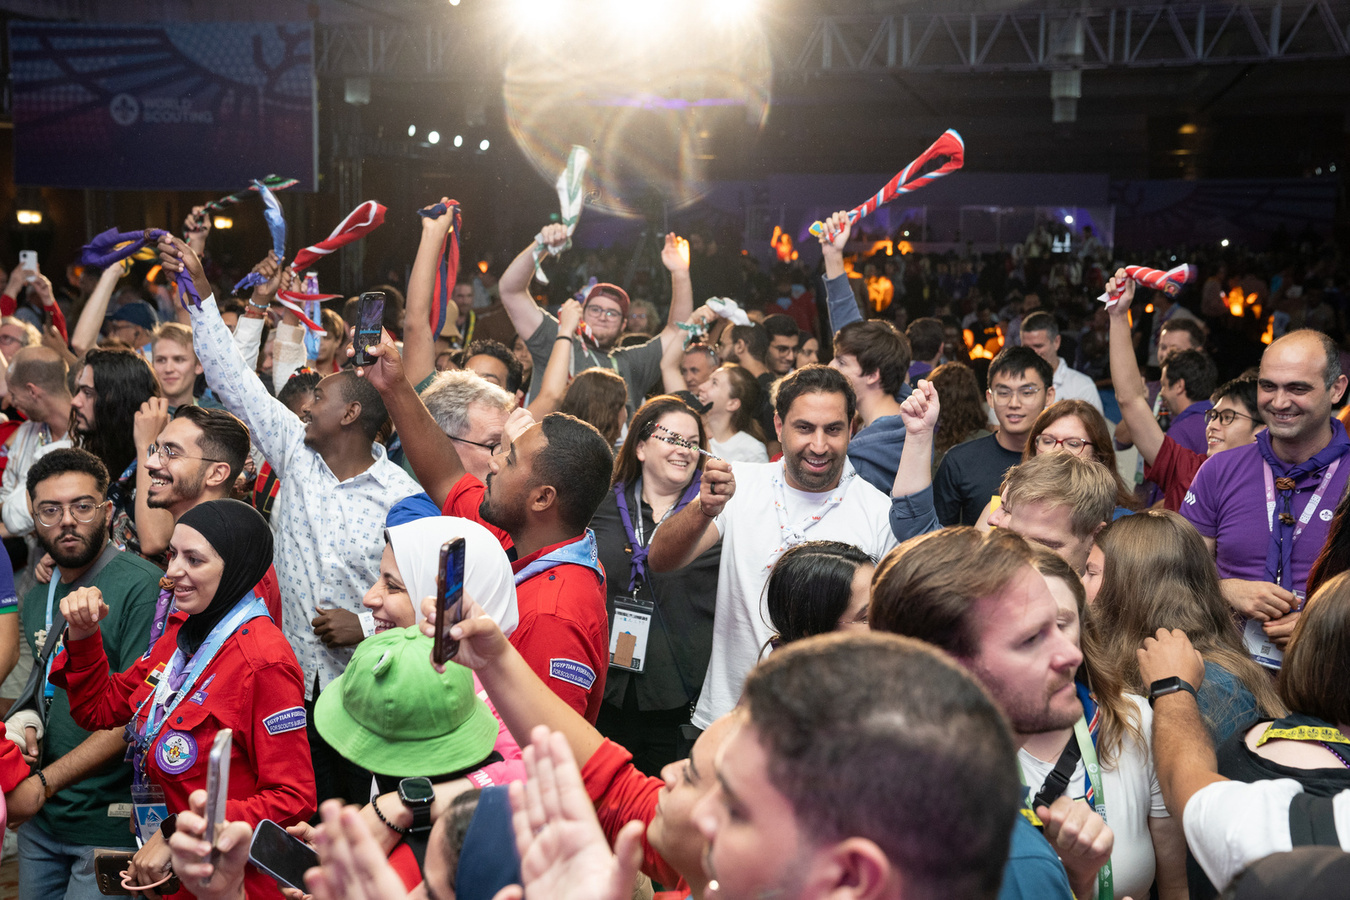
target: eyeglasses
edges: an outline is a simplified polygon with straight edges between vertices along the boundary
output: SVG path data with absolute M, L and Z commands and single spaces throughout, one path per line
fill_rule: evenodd
M 1093 442 L 1074 437 L 1059 439 L 1047 434 L 1037 436 L 1036 445 L 1039 450 L 1048 451 L 1056 449 L 1061 445 L 1067 449 L 1076 452 L 1086 446 L 1093 446 Z
M 194 459 L 213 462 L 226 462 L 222 460 L 211 458 L 190 456 L 170 446 L 157 443 L 153 443 L 147 447 L 147 457 L 160 456 L 165 462 L 171 462 L 180 459 Z
M 584 315 L 605 320 L 611 320 L 620 318 L 623 314 L 618 310 L 587 306 L 584 311 Z
M 1222 426 L 1229 426 L 1239 417 L 1255 422 L 1259 421 L 1254 417 L 1231 410 L 1223 410 L 1209 409 L 1203 415 L 1204 421 L 1207 425 L 1217 419 Z
M 66 505 L 51 503 L 45 503 L 38 506 L 36 512 L 39 523 L 45 527 L 55 527 L 63 521 L 67 509 L 75 521 L 80 524 L 87 524 L 94 521 L 97 517 L 100 509 L 110 501 L 105 501 L 98 503 L 87 500 L 81 500 L 72 504 Z
M 490 444 L 477 442 L 462 438 L 449 436 L 452 441 L 467 444 L 485 449 L 492 455 L 495 455 L 501 446 L 501 442 Z
M 1032 401 L 1045 389 L 1041 387 L 1025 386 L 1014 391 L 1010 388 L 1002 387 L 995 388 L 992 392 L 995 402 L 1001 405 L 1007 404 L 1012 400 L 1014 393 L 1024 401 Z

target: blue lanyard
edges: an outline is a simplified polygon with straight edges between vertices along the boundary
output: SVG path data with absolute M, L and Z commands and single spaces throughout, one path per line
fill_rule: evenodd
M 143 700 L 135 715 L 139 718 L 147 703 L 153 702 L 146 716 L 144 725 L 136 734 L 136 748 L 141 757 L 142 768 L 144 758 L 165 723 L 182 700 L 191 694 L 195 682 L 224 644 L 235 632 L 250 620 L 268 614 L 264 603 L 252 591 L 239 602 L 229 616 L 217 624 L 189 661 L 181 649 L 176 650 L 152 693 Z M 189 666 L 186 676 L 178 690 L 174 691 L 169 684 L 185 665 Z
M 49 589 L 45 614 L 45 625 L 44 636 L 50 634 L 53 621 L 53 606 L 55 598 L 55 594 L 61 575 L 60 570 L 54 570 L 49 584 Z M 55 659 L 60 650 L 59 646 L 54 646 L 46 661 L 44 677 L 44 697 L 53 698 L 55 690 L 50 678 Z M 42 647 L 38 647 L 39 653 Z

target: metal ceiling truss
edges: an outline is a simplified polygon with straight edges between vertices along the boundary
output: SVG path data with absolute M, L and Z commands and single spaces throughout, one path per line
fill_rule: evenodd
M 1296 3 L 1218 2 L 1094 9 L 852 16 L 823 16 L 815 22 L 799 52 L 779 57 L 779 64 L 788 71 L 801 74 L 891 71 L 987 73 L 991 72 L 1213 65 L 1336 59 L 1350 56 L 1350 11 L 1344 3 L 1314 0 Z

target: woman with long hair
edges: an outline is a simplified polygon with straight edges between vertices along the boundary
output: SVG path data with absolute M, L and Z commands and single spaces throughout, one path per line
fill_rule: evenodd
M 716 369 L 698 389 L 697 397 L 706 407 L 703 417 L 709 433 L 709 451 L 730 462 L 769 462 L 769 457 L 764 441 L 765 436 L 753 413 L 759 407 L 760 387 L 755 377 L 744 368 L 733 363 L 727 363 Z
M 1101 584 L 1093 603 L 1093 622 L 1102 645 L 1104 665 L 1119 673 L 1130 691 L 1143 694 L 1149 686 L 1142 683 L 1134 651 L 1160 628 L 1185 631 L 1205 661 L 1206 676 L 1198 694 L 1199 709 L 1217 743 L 1261 715 L 1276 715 L 1284 710 L 1267 673 L 1249 657 L 1220 587 L 1216 566 L 1198 531 L 1179 514 L 1165 510 L 1148 510 L 1112 522 L 1096 539 L 1104 557 Z
M 1060 400 L 1041 412 L 1033 424 L 1023 452 L 1023 462 L 1041 453 L 1061 450 L 1085 458 L 1095 459 L 1111 472 L 1117 487 L 1117 518 L 1139 507 L 1131 489 L 1127 486 L 1117 470 L 1115 453 L 1109 427 L 1103 415 L 1085 401 L 1075 399 Z
M 927 379 L 937 391 L 942 410 L 935 435 L 933 467 L 934 472 L 946 452 L 957 444 L 989 434 L 987 409 L 974 372 L 965 364 L 958 362 L 947 362 L 933 369 Z
M 679 727 L 690 722 L 690 705 L 699 697 L 710 654 L 721 545 L 716 546 L 675 572 L 655 573 L 645 564 L 646 552 L 657 526 L 697 496 L 701 478 L 701 454 L 708 444 L 701 419 L 682 399 L 664 394 L 647 401 L 634 415 L 630 432 L 616 456 L 612 486 L 591 520 L 601 562 L 605 566 L 612 658 L 596 728 L 632 752 L 636 767 L 655 777 L 665 765 L 682 757 L 685 747 Z
M 775 563 L 766 586 L 767 611 L 775 634 L 769 644 L 775 648 L 807 637 L 839 630 L 867 630 L 871 579 L 876 567 L 876 560 L 855 546 L 841 542 L 824 540 L 801 543 L 785 551 Z
M 595 367 L 579 372 L 566 391 L 558 410 L 562 413 L 574 416 L 595 426 L 611 446 L 618 444 L 626 419 L 627 386 L 622 377 L 612 370 Z

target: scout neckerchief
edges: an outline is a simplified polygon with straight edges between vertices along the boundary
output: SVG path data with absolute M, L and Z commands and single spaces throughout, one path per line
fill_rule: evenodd
M 785 480 L 785 461 L 780 463 L 772 479 L 771 488 L 774 506 L 778 521 L 778 545 L 769 555 L 765 569 L 770 570 L 785 550 L 806 541 L 805 532 L 841 503 L 856 472 L 851 463 L 846 460 L 843 473 L 837 486 L 833 489 L 825 503 L 815 508 L 797 523 L 789 524 L 787 517 L 787 492 Z
M 1075 684 L 1076 692 L 1085 712 L 1074 725 L 1074 737 L 1061 756 L 1061 762 L 1067 756 L 1071 761 L 1067 775 L 1071 776 L 1078 757 L 1083 761 L 1085 772 L 1085 800 L 1103 820 L 1107 821 L 1102 775 L 1096 750 L 1101 716 L 1100 710 L 1085 685 Z M 1036 814 L 1034 807 L 1043 803 L 1047 806 L 1059 796 L 1044 796 L 1044 786 L 1033 801 L 1029 787 L 1025 792 L 1022 814 L 1034 827 L 1043 828 L 1043 823 Z M 1112 863 L 1109 858 L 1098 871 L 1098 900 L 1109 900 L 1113 895 L 1113 880 Z M 1027 780 L 1019 764 L 1019 774 L 1025 788 Z
M 161 577 L 159 581 L 160 590 L 156 602 L 154 617 L 152 622 L 148 644 L 143 659 L 148 658 L 155 645 L 166 630 L 167 621 L 174 608 L 173 599 L 174 581 L 166 577 Z
M 1318 509 L 1350 445 L 1344 426 L 1334 417 L 1330 422 L 1332 437 L 1328 445 L 1310 459 L 1295 466 L 1283 462 L 1273 453 L 1269 431 L 1257 435 L 1256 443 L 1263 460 L 1266 507 L 1270 539 L 1267 550 L 1266 580 L 1292 591 L 1294 582 L 1292 559 L 1294 544 Z M 1292 512 L 1292 499 L 1298 481 L 1320 471 L 1325 473 L 1297 521 Z
M 439 338 L 446 324 L 458 270 L 460 252 L 459 235 L 461 228 L 461 210 L 457 201 L 451 200 L 447 203 L 438 203 L 418 211 L 418 215 L 423 218 L 438 219 L 449 214 L 451 221 L 438 256 L 433 283 L 433 288 L 429 322 L 433 338 Z M 469 331 L 461 344 L 466 347 L 472 342 L 473 315 L 471 310 Z
M 147 755 L 163 726 L 180 703 L 191 694 L 195 682 L 230 637 L 252 619 L 268 615 L 265 604 L 252 590 L 235 605 L 229 615 L 217 623 L 189 660 L 181 648 L 177 648 L 153 690 L 141 703 L 127 730 L 134 749 L 134 772 L 138 785 L 145 779 Z M 133 727 L 147 706 L 144 723 L 138 730 Z
M 626 496 L 626 485 L 622 482 L 616 483 L 613 488 L 618 508 L 631 550 L 629 591 L 635 591 L 646 578 L 645 566 L 648 553 L 648 545 L 645 539 L 643 519 L 641 515 L 642 489 L 642 478 L 640 474 L 634 483 L 635 499 L 638 506 L 638 515 L 633 516 L 630 512 Z M 678 501 L 666 511 L 657 525 L 682 509 L 699 493 L 701 479 L 701 469 L 696 469 L 690 483 Z
M 1315 742 L 1320 744 L 1338 758 L 1345 767 L 1350 768 L 1350 739 L 1338 728 L 1318 718 L 1302 714 L 1293 714 L 1272 723 L 1256 743 L 1258 747 L 1270 740 L 1278 739 Z
M 541 573 L 559 565 L 571 564 L 593 569 L 603 584 L 604 572 L 598 560 L 598 551 L 594 532 L 587 528 L 582 538 L 563 544 L 530 563 L 514 574 L 514 582 L 517 586 Z

